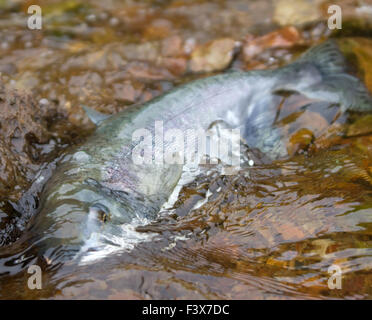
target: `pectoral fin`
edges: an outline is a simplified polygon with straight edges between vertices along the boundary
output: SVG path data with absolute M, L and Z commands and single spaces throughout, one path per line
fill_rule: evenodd
M 98 126 L 100 123 L 110 117 L 110 115 L 104 114 L 97 111 L 87 106 L 83 105 L 83 108 L 89 118 L 94 124 Z

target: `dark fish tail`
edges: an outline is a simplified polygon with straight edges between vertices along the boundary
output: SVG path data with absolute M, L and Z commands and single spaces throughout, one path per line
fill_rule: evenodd
M 329 102 L 339 104 L 342 112 L 349 111 L 368 112 L 372 112 L 372 98 L 370 93 L 361 80 L 347 73 L 348 67 L 346 60 L 335 40 L 329 40 L 306 51 L 302 56 L 293 63 L 282 68 L 285 80 L 274 89 L 278 90 L 282 89 L 284 90 L 289 89 L 298 92 L 315 99 Z

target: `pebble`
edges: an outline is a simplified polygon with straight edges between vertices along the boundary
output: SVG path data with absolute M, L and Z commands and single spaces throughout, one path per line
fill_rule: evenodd
M 42 105 L 48 105 L 49 103 L 48 99 L 44 98 L 42 98 L 41 100 L 40 98 L 39 104 Z
M 1 49 L 6 50 L 9 48 L 9 43 L 7 42 L 2 42 L 1 45 Z
M 192 72 L 206 72 L 217 71 L 225 69 L 231 62 L 233 58 L 233 53 L 235 48 L 237 44 L 233 39 L 227 38 L 221 38 L 223 39 L 218 39 L 196 48 L 192 53 L 190 67 Z
M 86 20 L 89 22 L 95 22 L 96 20 L 96 16 L 93 14 L 89 14 L 91 15 L 86 16 Z
M 106 20 L 108 18 L 108 14 L 105 12 L 103 12 L 99 14 L 99 19 L 104 20 Z
M 186 39 L 186 40 L 184 44 L 184 50 L 186 54 L 190 54 L 194 49 L 196 45 L 196 40 L 193 38 L 190 38 Z
M 31 41 L 29 41 L 25 42 L 25 46 L 24 44 L 25 48 L 31 48 L 33 44 L 32 43 Z
M 112 26 L 117 26 L 119 23 L 119 19 L 115 17 L 113 17 L 109 20 L 109 24 Z
M 319 7 L 321 0 L 278 0 L 275 4 L 275 8 L 274 13 L 273 20 L 277 23 L 282 26 L 291 25 L 299 25 L 313 21 L 318 20 L 321 16 L 321 11 Z
M 0 73 L 8 75 L 12 75 L 16 73 L 17 71 L 17 70 L 16 66 L 12 63 L 10 63 L 6 64 L 0 65 Z

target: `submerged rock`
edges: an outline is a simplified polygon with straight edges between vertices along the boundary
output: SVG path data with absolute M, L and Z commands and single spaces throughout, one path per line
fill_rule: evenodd
M 18 214 L 14 211 L 9 201 L 15 202 L 19 200 L 24 191 L 28 188 L 35 174 L 40 168 L 40 158 L 44 150 L 39 145 L 48 143 L 51 135 L 47 128 L 47 123 L 46 118 L 50 115 L 44 104 L 39 104 L 29 96 L 18 91 L 5 89 L 0 81 L 0 193 L 0 245 L 4 245 L 13 241 L 19 236 L 20 232 L 18 224 L 13 221 Z
M 291 26 L 292 27 L 287 27 L 277 30 L 256 38 L 252 39 L 249 37 L 243 47 L 243 59 L 247 62 L 261 54 L 267 49 L 288 48 L 293 46 L 302 42 L 302 38 L 300 33 L 295 27 Z
M 298 25 L 317 20 L 321 17 L 321 12 L 319 6 L 321 1 L 317 0 L 280 0 L 275 3 L 276 5 L 273 20 L 280 25 Z
M 83 136 L 85 132 L 69 123 L 65 119 L 58 111 L 54 103 L 44 99 L 37 100 L 26 92 L 8 88 L 0 81 L 0 204 L 0 246 L 8 244 L 14 241 L 19 237 L 31 215 L 30 209 L 36 205 L 34 197 L 43 185 L 34 185 L 29 189 L 36 175 L 46 164 L 55 159 L 59 152 Z M 30 191 L 29 195 L 22 197 Z
M 190 65 L 191 71 L 196 72 L 209 72 L 221 70 L 225 69 L 232 62 L 234 50 L 236 46 L 236 43 L 233 39 L 225 38 L 221 39 L 215 40 L 203 46 L 197 48 L 192 52 Z
M 36 143 L 47 143 L 51 136 L 47 129 L 46 117 L 48 116 L 48 111 L 44 106 L 39 104 L 29 96 L 20 92 L 14 90 L 10 91 L 5 89 L 0 82 L 0 107 L 1 111 L 0 116 L 0 190 L 1 195 L 7 194 L 14 200 L 18 199 L 20 195 L 20 190 L 24 189 L 38 168 L 37 162 L 41 152 L 32 144 Z

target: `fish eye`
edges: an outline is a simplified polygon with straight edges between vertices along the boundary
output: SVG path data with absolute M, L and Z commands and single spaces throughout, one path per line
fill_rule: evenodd
M 110 220 L 110 212 L 108 208 L 104 205 L 99 203 L 96 203 L 89 207 L 89 213 L 95 214 L 98 219 L 105 223 Z

